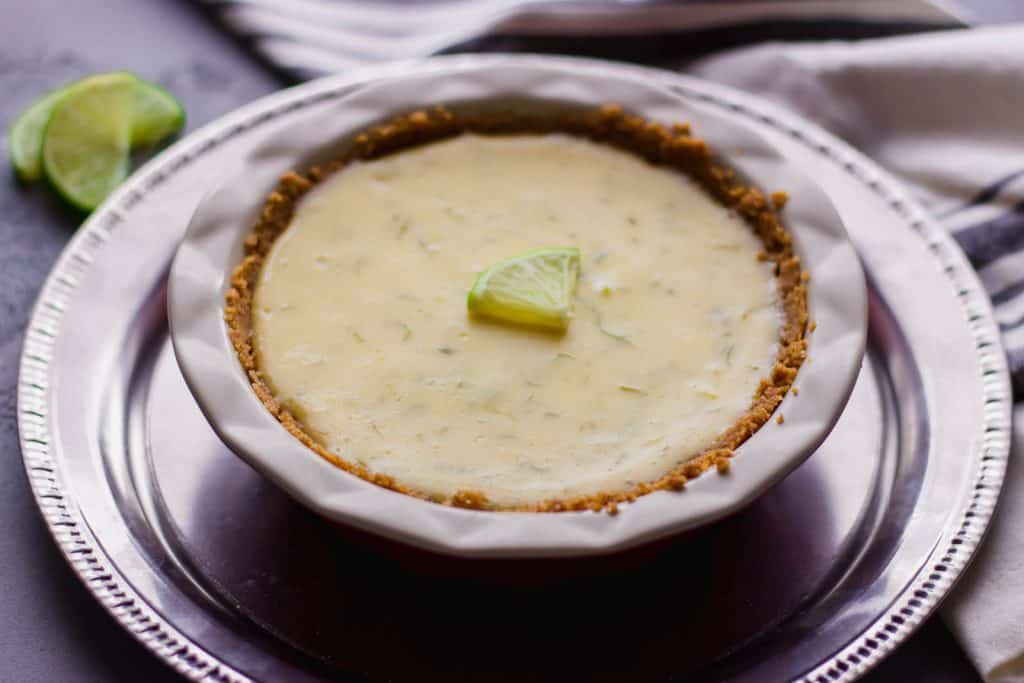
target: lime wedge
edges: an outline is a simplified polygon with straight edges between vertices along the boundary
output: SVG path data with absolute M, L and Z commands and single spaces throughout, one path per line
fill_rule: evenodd
M 165 89 L 128 73 L 115 72 L 92 77 L 93 79 L 111 76 L 134 78 L 132 124 L 130 140 L 131 147 L 152 146 L 183 128 L 185 115 L 180 103 Z M 11 158 L 17 175 L 26 182 L 38 180 L 42 172 L 41 162 L 44 130 L 57 103 L 70 91 L 80 85 L 76 84 L 51 92 L 31 105 L 13 124 L 10 131 Z
M 547 248 L 533 251 L 501 261 L 481 272 L 468 295 L 467 306 L 470 313 L 512 323 L 563 331 L 567 329 L 572 317 L 572 302 L 580 272 L 580 251 L 576 248 Z
M 44 131 L 42 154 L 42 170 L 56 190 L 70 203 L 83 210 L 93 210 L 127 176 L 130 162 L 129 155 L 134 107 L 134 93 L 138 80 L 130 74 L 114 73 L 89 77 L 69 87 L 66 94 L 57 101 Z
M 157 85 L 137 78 L 137 86 L 134 91 L 134 100 L 131 139 L 131 147 L 153 145 L 178 132 L 184 126 L 185 114 L 179 102 L 168 91 Z
M 19 116 L 11 127 L 9 135 L 11 160 L 18 177 L 27 182 L 37 181 L 41 175 L 41 160 L 43 131 L 49 119 L 55 104 L 65 93 L 65 88 L 50 93 L 39 99 Z

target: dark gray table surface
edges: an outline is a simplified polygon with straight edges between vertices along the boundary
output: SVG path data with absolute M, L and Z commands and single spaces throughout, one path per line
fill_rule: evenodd
M 144 681 L 174 683 L 180 679 L 139 645 L 102 610 L 69 569 L 48 534 L 34 504 L 21 466 L 15 423 L 15 386 L 19 351 L 30 310 L 43 279 L 81 219 L 38 188 L 23 188 L 7 170 L 0 172 L 0 484 L 0 683 Z M 25 105 L 47 89 L 92 72 L 128 68 L 169 87 L 184 103 L 191 130 L 244 103 L 280 88 L 285 82 L 230 39 L 206 15 L 184 0 L 32 0 L 4 0 L 0 36 L 0 121 L 5 128 Z M 917 681 L 969 683 L 979 680 L 955 641 L 935 617 L 866 680 L 870 683 Z M 1024 4 L 1016 0 L 975 0 L 969 3 L 983 20 L 993 22 L 1024 18 Z M 2 156 L 7 157 L 7 140 L 4 136 Z

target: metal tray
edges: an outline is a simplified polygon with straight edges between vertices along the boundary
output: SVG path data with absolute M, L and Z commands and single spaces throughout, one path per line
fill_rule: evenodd
M 201 681 L 460 680 L 556 679 L 631 680 L 842 681 L 857 678 L 909 635 L 947 593 L 979 545 L 996 502 L 1009 450 L 1011 395 L 1003 356 L 987 299 L 959 249 L 883 171 L 834 137 L 762 101 L 722 87 L 661 71 L 607 63 L 603 68 L 648 78 L 682 99 L 696 100 L 754 127 L 820 183 L 836 203 L 870 275 L 870 349 L 850 403 L 830 438 L 804 465 L 744 511 L 711 527 L 629 553 L 591 560 L 491 561 L 444 559 L 381 542 L 316 518 L 246 466 L 215 438 L 182 382 L 167 336 L 164 296 L 168 262 L 199 197 L 265 133 L 401 70 L 441 70 L 499 62 L 502 56 L 456 56 L 370 69 L 311 83 L 265 98 L 203 128 L 144 167 L 89 219 L 66 249 L 44 287 L 27 333 L 18 386 L 18 413 L 24 462 L 40 508 L 68 561 L 101 603 L 146 646 L 186 676 Z M 558 58 L 531 58 L 568 65 L 584 63 Z

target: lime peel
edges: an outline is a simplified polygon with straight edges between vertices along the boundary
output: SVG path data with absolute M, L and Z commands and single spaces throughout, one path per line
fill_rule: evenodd
M 64 96 L 66 89 L 61 89 L 47 94 L 28 107 L 12 124 L 9 134 L 11 160 L 18 177 L 26 182 L 33 182 L 39 179 L 42 173 L 41 160 L 44 130 L 56 103 Z
M 471 314 L 528 327 L 537 327 L 564 332 L 573 318 L 573 301 L 580 273 L 580 250 L 574 247 L 539 249 L 503 260 L 482 271 L 468 294 L 467 307 Z

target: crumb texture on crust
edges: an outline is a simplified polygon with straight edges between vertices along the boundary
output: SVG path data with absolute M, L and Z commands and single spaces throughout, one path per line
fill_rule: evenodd
M 743 185 L 734 171 L 720 164 L 704 141 L 692 135 L 688 124 L 665 126 L 629 114 L 613 104 L 601 108 L 541 115 L 509 112 L 457 113 L 441 107 L 408 113 L 356 135 L 348 151 L 330 163 L 301 172 L 287 172 L 265 202 L 263 210 L 244 242 L 244 259 L 234 268 L 225 300 L 224 317 L 230 339 L 256 395 L 279 422 L 304 445 L 339 468 L 382 487 L 435 502 L 465 508 L 553 512 L 577 510 L 618 511 L 618 505 L 657 490 L 682 490 L 687 482 L 711 468 L 727 474 L 734 451 L 769 420 L 791 386 L 807 354 L 805 334 L 808 328 L 807 275 L 794 251 L 792 238 L 778 217 L 788 198 L 783 191 L 767 196 L 759 189 Z M 276 398 L 268 379 L 261 374 L 252 334 L 252 300 L 260 271 L 274 241 L 289 226 L 297 203 L 318 181 L 354 161 L 375 159 L 416 146 L 468 133 L 491 135 L 557 133 L 573 134 L 636 154 L 655 164 L 681 171 L 697 181 L 717 201 L 741 214 L 765 245 L 758 259 L 774 262 L 782 319 L 775 365 L 757 387 L 748 412 L 702 452 L 695 454 L 656 481 L 639 483 L 629 490 L 611 491 L 568 499 L 551 499 L 535 505 L 497 508 L 479 491 L 461 490 L 446 498 L 426 495 L 327 450 L 302 424 L 295 412 Z

